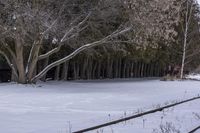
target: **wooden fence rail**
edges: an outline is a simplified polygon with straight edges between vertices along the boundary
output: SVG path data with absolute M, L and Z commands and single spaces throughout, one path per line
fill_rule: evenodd
M 77 131 L 71 133 L 82 133 L 90 131 L 104 127 L 112 125 L 123 122 L 129 120 L 133 119 L 146 115 L 151 114 L 157 112 L 163 111 L 164 109 L 171 108 L 171 107 L 179 105 L 185 103 L 199 99 L 200 99 L 200 95 L 196 96 L 198 97 L 194 97 L 190 99 L 189 99 L 179 102 L 171 104 L 161 107 L 151 110 L 144 112 L 138 114 L 123 118 L 109 122 L 95 126 L 84 129 Z M 190 132 L 188 133 L 192 133 L 194 132 Z
M 193 133 L 200 129 L 200 126 L 197 127 L 189 132 L 187 133 Z

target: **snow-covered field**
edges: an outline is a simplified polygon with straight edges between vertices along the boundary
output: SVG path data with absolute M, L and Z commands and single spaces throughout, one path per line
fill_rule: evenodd
M 116 81 L 95 81 L 87 82 L 83 81 L 71 82 L 57 82 L 39 83 L 36 85 L 21 85 L 12 83 L 6 84 L 0 84 L 0 133 L 67 133 L 88 127 L 132 114 L 138 111 L 151 109 L 158 105 L 163 105 L 168 102 L 190 98 L 200 94 L 200 81 L 167 81 L 167 82 L 156 80 L 135 81 L 131 80 Z M 168 128 L 180 131 L 180 133 L 186 133 L 196 126 L 200 125 L 200 104 L 200 100 L 196 100 L 196 101 L 174 107 L 162 112 L 129 121 L 98 130 L 100 133 L 103 129 L 103 133 L 152 133 L 153 131 L 156 133 L 162 133 L 160 128 Z M 97 131 L 92 131 L 93 133 L 97 133 Z

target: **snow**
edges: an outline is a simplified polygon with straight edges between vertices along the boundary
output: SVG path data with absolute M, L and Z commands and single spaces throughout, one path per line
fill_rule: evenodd
M 196 80 L 200 80 L 200 74 L 196 73 L 194 73 L 187 75 L 186 78 L 189 79 Z
M 52 41 L 53 44 L 57 44 L 58 40 L 58 39 L 54 37 Z
M 89 132 L 87 133 L 97 133 L 97 131 L 105 133 L 113 133 L 111 132 L 118 133 L 132 133 L 133 131 L 139 133 L 188 133 L 193 129 L 199 126 L 200 124 L 200 110 L 199 106 L 200 100 L 199 100 L 188 103 L 164 110 L 164 111 L 153 114 L 148 115 L 128 121 L 120 123 L 120 124 L 110 126 L 99 129 L 95 131 Z M 196 132 L 194 133 L 200 133 L 200 131 Z
M 167 81 L 167 82 L 156 80 L 127 80 L 117 81 L 108 80 L 106 81 L 88 81 L 60 82 L 55 82 L 39 83 L 35 85 L 23 85 L 12 83 L 0 84 L 0 126 L 1 132 L 6 133 L 67 133 L 92 126 L 133 114 L 134 114 L 140 110 L 144 111 L 153 108 L 157 105 L 163 105 L 167 102 L 169 103 L 175 100 L 181 100 L 197 96 L 200 92 L 200 81 Z M 151 133 L 153 130 L 158 131 L 160 130 L 159 126 L 168 122 L 175 126 L 179 130 L 183 133 L 193 128 L 199 124 L 200 120 L 196 118 L 200 112 L 200 105 L 199 107 L 200 100 L 195 101 L 169 109 L 159 113 L 154 114 L 109 127 L 103 129 L 103 133 L 106 133 L 114 131 L 114 133 L 131 133 L 134 131 L 141 133 Z M 91 131 L 95 133 L 98 131 Z

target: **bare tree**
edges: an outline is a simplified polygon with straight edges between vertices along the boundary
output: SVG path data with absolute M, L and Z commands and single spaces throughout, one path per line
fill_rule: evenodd
M 190 4 L 189 6 L 189 0 L 186 0 L 186 5 L 185 20 L 184 35 L 183 51 L 182 57 L 181 70 L 180 74 L 180 78 L 183 79 L 183 73 L 185 64 L 186 52 L 187 43 L 188 39 L 187 41 L 188 35 L 188 31 L 190 23 L 192 13 L 193 5 L 194 4 Z
M 127 22 L 121 24 L 111 33 L 106 34 L 100 39 L 90 43 L 84 44 L 80 47 L 70 54 L 48 65 L 40 72 L 36 73 L 36 66 L 39 61 L 44 59 L 60 51 L 61 47 L 68 41 L 78 36 L 80 32 L 86 29 L 92 15 L 101 5 L 101 1 L 96 2 L 92 1 L 87 1 L 85 2 L 77 0 L 73 1 L 68 0 L 54 1 L 38 1 L 36 0 L 31 2 L 29 1 L 1 0 L 0 3 L 1 9 L 0 13 L 1 17 L 0 24 L 0 44 L 1 42 L 0 50 L 0 54 L 4 56 L 8 63 L 11 68 L 17 82 L 22 83 L 30 83 L 35 82 L 40 79 L 44 75 L 52 68 L 61 64 L 72 58 L 81 52 L 92 47 L 103 44 L 113 41 L 119 37 L 132 29 L 132 26 Z M 50 45 L 45 43 L 46 40 L 51 40 L 52 49 L 48 51 L 44 50 L 45 45 Z

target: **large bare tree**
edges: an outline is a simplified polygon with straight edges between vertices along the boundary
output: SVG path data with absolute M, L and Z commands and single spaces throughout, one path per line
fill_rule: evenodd
M 12 70 L 14 76 L 17 82 L 22 83 L 28 83 L 35 82 L 39 79 L 52 68 L 63 63 L 72 58 L 82 51 L 101 44 L 105 44 L 107 41 L 111 41 L 121 35 L 131 30 L 131 26 L 126 22 L 121 24 L 112 32 L 106 33 L 102 38 L 89 43 L 84 44 L 80 47 L 70 54 L 48 65 L 39 73 L 35 73 L 37 62 L 46 58 L 60 51 L 61 47 L 68 41 L 79 35 L 79 33 L 86 29 L 90 20 L 94 13 L 100 9 L 101 5 L 101 1 L 87 1 L 73 0 L 75 1 L 68 0 L 54 1 L 56 0 L 46 1 L 41 1 L 37 0 L 30 2 L 31 1 L 15 0 L 1 0 L 0 3 L 1 9 L 0 13 L 1 17 L 0 24 L 0 54 L 4 56 Z M 48 51 L 43 49 L 47 45 L 53 45 L 52 49 Z M 44 42 L 49 39 L 51 42 L 47 44 Z

